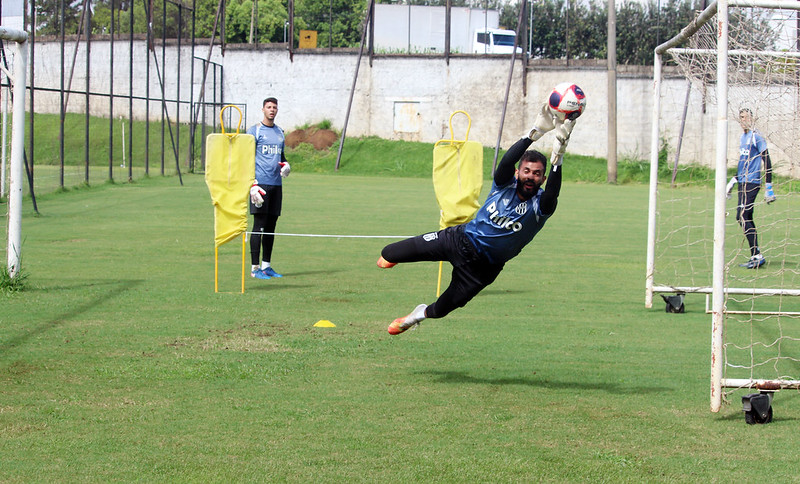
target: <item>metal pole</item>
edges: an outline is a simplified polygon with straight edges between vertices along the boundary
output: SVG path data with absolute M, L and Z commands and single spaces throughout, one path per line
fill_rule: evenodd
M 35 39 L 36 25 L 35 2 L 30 0 L 30 36 L 29 43 L 30 47 L 29 70 L 30 83 L 29 96 L 29 109 L 30 109 L 28 138 L 29 146 L 29 156 L 26 165 L 28 172 L 29 184 L 32 188 L 35 183 L 35 170 L 34 165 L 35 161 L 34 144 L 34 138 L 35 132 L 34 128 L 35 108 L 35 104 L 34 100 L 35 96 L 35 74 L 34 70 L 35 58 Z
M 451 44 L 451 14 L 452 2 L 451 0 L 447 0 L 446 4 L 445 19 L 445 41 L 444 52 L 446 64 L 449 65 Z
M 161 78 L 162 87 L 161 91 L 162 95 L 161 104 L 161 175 L 165 175 L 165 160 L 164 156 L 165 152 L 165 115 L 166 107 L 165 92 L 162 85 L 166 82 L 165 77 L 165 73 L 161 73 Z M 166 32 L 166 9 L 167 5 L 166 0 L 163 0 L 162 21 L 162 61 L 161 65 L 165 67 L 165 54 Z
M 608 0 L 607 50 L 608 49 L 607 93 L 608 115 L 607 141 L 608 145 L 607 156 L 607 182 L 611 184 L 617 184 L 617 80 L 616 35 L 616 17 L 615 0 Z
M 195 137 L 196 139 L 196 117 L 192 117 L 191 107 L 191 103 L 194 98 L 193 90 L 194 82 L 194 67 L 195 63 L 194 58 L 195 49 L 196 7 L 196 0 L 193 0 L 192 5 L 192 20 L 191 35 L 190 78 L 191 80 L 189 84 L 190 118 L 190 122 L 193 118 L 195 122 L 190 125 L 189 152 L 189 163 L 190 171 L 194 171 Z
M 180 96 L 181 92 L 180 86 L 181 86 L 180 78 L 181 50 L 181 40 L 183 24 L 182 19 L 182 5 L 178 3 L 178 22 L 177 45 L 177 50 L 176 55 L 177 59 L 176 80 L 176 142 L 177 146 L 175 150 L 176 154 L 176 164 L 180 163 L 178 155 L 180 148 L 180 120 L 181 100 Z
M 145 93 L 146 102 L 145 111 L 145 174 L 149 176 L 149 157 L 150 131 L 149 127 L 150 121 L 150 91 L 149 87 L 150 83 L 150 52 L 154 50 L 152 30 L 152 15 L 153 9 L 152 0 L 143 0 L 147 8 L 149 1 L 149 8 L 147 11 L 147 26 L 146 41 L 147 43 Z
M 358 76 L 365 40 L 367 29 L 372 19 L 374 8 L 374 0 L 370 0 L 368 7 L 366 18 L 360 44 L 359 54 L 357 60 L 356 66 L 347 109 L 339 147 L 335 166 L 335 170 L 338 171 L 340 164 L 346 133 L 350 113 Z
M 715 179 L 714 232 L 712 275 L 712 342 L 710 406 L 712 412 L 719 412 L 722 401 L 721 387 L 724 365 L 723 359 L 724 311 L 725 302 L 724 287 L 725 255 L 725 188 L 727 180 L 727 146 L 728 124 L 727 120 L 728 100 L 728 7 L 727 0 L 718 0 L 717 5 L 717 23 L 718 27 L 717 50 L 717 129 Z
M 85 100 L 85 113 L 84 128 L 85 132 L 84 139 L 84 159 L 85 171 L 84 175 L 85 183 L 89 184 L 89 175 L 90 157 L 89 153 L 90 125 L 90 55 L 91 51 L 90 32 L 90 16 L 91 12 L 88 6 L 90 0 L 85 0 L 84 4 L 86 13 L 84 25 L 86 48 L 86 65 L 85 70 L 86 85 Z
M 65 98 L 64 94 L 65 82 L 65 57 L 64 53 L 65 33 L 65 29 L 64 25 L 65 19 L 65 9 L 64 0 L 60 0 L 60 64 L 61 68 L 60 79 L 60 104 L 59 149 L 59 159 L 60 165 L 59 184 L 60 188 L 64 188 L 64 132 L 65 110 Z
M 133 158 L 132 154 L 133 138 L 133 75 L 134 55 L 133 51 L 134 47 L 134 36 L 133 32 L 134 28 L 134 12 L 133 5 L 129 5 L 129 24 L 130 28 L 129 49 L 129 115 L 128 124 L 129 128 L 128 153 L 128 182 L 132 181 L 133 177 L 132 174 Z
M 110 24 L 110 45 L 109 59 L 110 63 L 109 80 L 109 157 L 108 176 L 109 180 L 113 181 L 113 125 L 114 121 L 113 110 L 113 100 L 114 58 L 114 17 L 115 13 L 113 0 L 110 4 L 111 19 Z
M 651 129 L 651 141 L 648 214 L 648 224 L 646 258 L 646 268 L 645 307 L 651 309 L 654 289 L 656 219 L 656 211 L 658 180 L 658 166 L 659 132 L 660 128 L 659 121 L 661 98 L 662 66 L 662 56 L 656 50 L 654 54 L 653 97 L 653 105 Z
M 14 39 L 17 43 L 17 51 L 14 62 L 14 101 L 12 118 L 12 133 L 10 183 L 8 198 L 8 243 L 7 247 L 8 273 L 12 279 L 19 273 L 21 256 L 21 214 L 23 183 L 23 162 L 25 138 L 25 92 L 26 88 L 27 34 L 0 27 L 4 35 L 9 32 L 17 34 Z
M 506 112 L 512 79 L 514 64 L 516 60 L 516 49 L 519 44 L 519 36 L 515 36 L 515 41 L 510 58 L 511 58 L 503 105 L 495 150 L 492 172 L 493 176 L 496 169 L 500 146 Z M 518 17 L 517 32 L 519 32 L 523 24 L 524 17 L 524 1 L 521 5 L 520 11 Z

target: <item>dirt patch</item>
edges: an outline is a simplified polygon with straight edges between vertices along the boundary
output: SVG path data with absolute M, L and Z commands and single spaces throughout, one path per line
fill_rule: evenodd
M 307 136 L 306 131 L 301 129 L 302 130 L 296 130 L 289 133 L 285 136 L 285 145 L 291 148 L 296 148 L 300 143 L 304 142 Z
M 339 138 L 333 130 L 310 128 L 306 130 L 295 130 L 286 135 L 285 140 L 285 145 L 293 149 L 301 143 L 309 143 L 317 150 L 322 150 L 330 148 Z

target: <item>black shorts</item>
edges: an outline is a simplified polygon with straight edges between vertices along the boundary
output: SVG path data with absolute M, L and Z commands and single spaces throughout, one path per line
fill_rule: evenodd
M 264 196 L 263 194 L 264 202 L 261 207 L 255 207 L 250 201 L 250 214 L 264 214 L 276 216 L 280 216 L 282 205 L 282 186 L 268 185 L 261 184 L 258 186 L 266 192 Z
M 502 270 L 505 264 L 492 264 L 480 254 L 464 232 L 464 226 L 460 225 L 425 234 L 388 245 L 382 250 L 382 255 L 387 261 L 399 263 L 425 261 L 449 261 L 453 267 L 450 284 L 437 301 L 431 304 L 426 313 L 429 318 L 443 317 L 456 308 L 462 307 L 483 289 L 494 281 Z

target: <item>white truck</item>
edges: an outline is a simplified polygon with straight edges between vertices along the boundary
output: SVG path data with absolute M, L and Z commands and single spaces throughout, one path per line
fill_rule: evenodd
M 446 8 L 441 6 L 401 5 L 395 4 L 375 4 L 374 48 L 377 53 L 429 53 L 444 52 L 445 42 L 445 24 Z M 511 53 L 513 49 L 515 31 L 499 30 L 499 10 L 471 9 L 467 7 L 451 7 L 450 46 L 450 53 L 486 53 L 490 54 Z M 488 35 L 488 41 L 478 45 L 478 38 L 486 41 Z M 512 47 L 507 47 L 509 35 Z
M 495 29 L 481 29 L 475 31 L 473 37 L 472 53 L 483 54 L 509 54 L 515 51 L 516 37 L 516 32 L 511 30 Z M 522 53 L 521 47 L 517 46 L 516 53 Z

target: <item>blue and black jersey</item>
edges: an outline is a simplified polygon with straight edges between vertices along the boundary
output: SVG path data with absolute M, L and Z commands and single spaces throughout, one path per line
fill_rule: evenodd
M 465 234 L 480 253 L 492 264 L 502 264 L 519 254 L 524 246 L 528 244 L 541 229 L 550 216 L 554 213 L 561 184 L 561 170 L 551 171 L 545 189 L 540 188 L 537 194 L 528 200 L 521 200 L 517 194 L 517 179 L 514 175 L 516 163 L 532 142 L 529 138 L 523 138 L 513 145 L 503 158 L 496 171 L 491 191 L 486 201 L 477 213 L 474 219 L 465 225 Z
M 282 129 L 276 125 L 269 127 L 260 122 L 250 128 L 247 132 L 255 137 L 256 149 L 255 172 L 255 178 L 260 185 L 269 185 L 278 186 L 282 185 L 282 179 L 280 175 L 280 162 L 285 161 L 284 146 L 285 137 Z
M 737 169 L 737 179 L 739 183 L 744 183 L 761 184 L 761 171 L 762 163 L 764 163 L 768 179 L 766 181 L 771 182 L 771 165 L 767 151 L 767 145 L 766 141 L 762 135 L 754 130 L 750 130 L 743 133 L 740 139 L 740 152 L 739 161 Z

